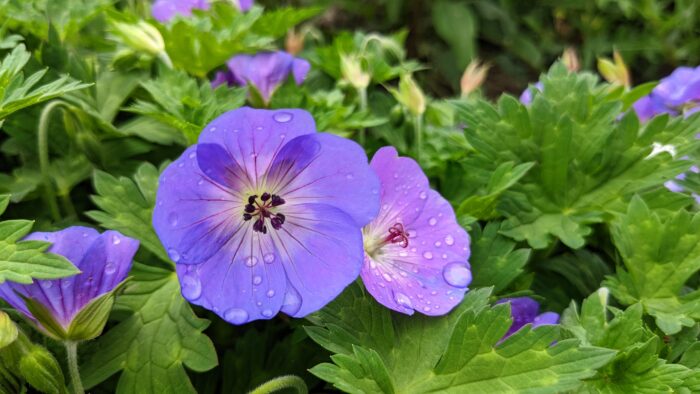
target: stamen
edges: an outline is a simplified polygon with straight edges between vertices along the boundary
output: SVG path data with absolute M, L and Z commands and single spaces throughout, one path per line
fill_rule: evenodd
M 269 218 L 271 226 L 276 230 L 280 230 L 286 219 L 285 215 L 273 212 L 273 208 L 284 204 L 286 201 L 279 196 L 265 192 L 260 195 L 260 200 L 257 200 L 258 195 L 250 195 L 247 200 L 248 204 L 244 205 L 244 211 L 243 218 L 245 222 L 255 218 L 253 225 L 253 230 L 265 234 L 267 233 L 267 226 L 264 219 Z
M 408 233 L 404 229 L 403 225 L 400 223 L 396 223 L 388 229 L 389 235 L 385 239 L 385 243 L 397 244 L 403 248 L 407 248 L 409 243 L 408 237 Z

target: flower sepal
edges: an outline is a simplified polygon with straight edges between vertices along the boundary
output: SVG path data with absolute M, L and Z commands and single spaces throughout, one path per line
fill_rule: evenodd
M 117 293 L 121 291 L 129 278 L 126 278 L 110 291 L 94 299 L 77 312 L 66 327 L 59 322 L 44 305 L 34 299 L 22 296 L 28 309 L 36 320 L 38 329 L 50 337 L 62 341 L 81 341 L 94 339 L 101 334 L 114 304 L 114 300 Z

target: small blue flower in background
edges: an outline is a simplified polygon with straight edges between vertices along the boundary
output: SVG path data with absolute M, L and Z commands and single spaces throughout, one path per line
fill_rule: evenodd
M 532 95 L 532 90 L 533 88 L 541 92 L 544 88 L 542 82 L 538 82 L 531 86 L 528 86 L 522 93 L 519 99 L 521 103 L 527 105 L 531 104 L 533 98 Z
M 657 115 L 665 113 L 676 115 L 684 114 L 686 116 L 700 109 L 700 67 L 693 68 L 689 67 L 680 67 L 668 76 L 660 80 L 660 83 L 654 88 L 650 94 L 639 99 L 633 106 L 640 120 L 645 121 Z
M 552 312 L 539 313 L 540 306 L 538 302 L 528 297 L 518 297 L 516 298 L 506 298 L 498 301 L 497 304 L 510 303 L 511 311 L 512 323 L 509 329 L 502 339 L 504 339 L 510 336 L 527 324 L 532 324 L 533 328 L 544 325 L 553 325 L 559 323 L 559 314 Z
M 189 148 L 163 172 L 160 178 L 153 220 L 155 231 L 177 267 L 183 297 L 191 302 L 211 310 L 230 323 L 241 324 L 258 319 L 270 319 L 280 311 L 294 317 L 302 317 L 323 307 L 359 276 L 363 261 L 362 227 L 375 217 L 379 209 L 379 181 L 369 165 L 364 150 L 353 141 L 328 134 L 316 133 L 314 120 L 308 112 L 296 109 L 260 110 L 245 107 L 225 113 L 205 127 L 197 144 Z
M 363 229 L 365 261 L 361 274 L 363 282 L 369 293 L 381 304 L 396 311 L 411 315 L 415 311 L 427 315 L 444 315 L 460 303 L 472 278 L 468 260 L 470 239 L 466 231 L 458 224 L 452 207 L 439 193 L 431 189 L 427 178 L 417 163 L 411 158 L 399 157 L 394 147 L 383 147 L 375 154 L 370 165 L 380 178 L 380 211 L 376 218 Z
M 131 267 L 133 258 L 140 243 L 115 231 L 107 231 L 101 234 L 91 228 L 76 226 L 55 232 L 34 232 L 24 239 L 44 241 L 53 243 L 48 252 L 64 256 L 82 272 L 70 277 L 52 280 L 37 280 L 30 284 L 21 284 L 6 282 L 0 285 L 0 297 L 35 323 L 36 319 L 28 309 L 24 301 L 20 296 L 34 300 L 43 305 L 57 322 L 65 328 L 69 327 L 76 314 L 94 299 L 112 290 L 125 279 Z
M 165 23 L 169 21 L 177 15 L 187 16 L 191 16 L 192 10 L 196 9 L 203 10 L 208 10 L 210 6 L 207 0 L 157 0 L 152 6 L 151 10 L 153 17 L 161 23 Z
M 153 17 L 161 23 L 165 23 L 169 21 L 177 15 L 187 16 L 191 16 L 193 10 L 197 9 L 202 10 L 208 10 L 210 5 L 208 0 L 156 0 L 151 9 Z M 248 11 L 253 6 L 253 0 L 231 0 L 234 5 L 242 12 Z
M 249 85 L 259 93 L 265 104 L 268 104 L 275 90 L 292 75 L 296 84 L 301 85 L 305 79 L 310 69 L 310 63 L 303 59 L 297 58 L 283 51 L 263 52 L 253 55 L 236 55 L 227 62 L 228 71 L 218 72 L 212 82 L 213 87 L 223 84 L 243 86 Z

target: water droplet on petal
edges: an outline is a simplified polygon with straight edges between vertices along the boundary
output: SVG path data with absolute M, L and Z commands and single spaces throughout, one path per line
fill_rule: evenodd
M 423 253 L 423 256 L 424 258 L 429 260 L 433 258 L 433 254 L 431 252 L 427 251 Z
M 452 236 L 448 234 L 445 238 L 445 243 L 450 246 L 454 244 L 455 240 L 454 240 L 453 236 Z
M 262 311 L 262 315 L 265 317 L 271 317 L 273 314 L 272 310 L 266 309 Z
M 394 179 L 398 179 L 399 178 L 399 174 L 398 173 L 394 173 L 393 175 Z
M 82 233 L 82 235 L 85 239 L 86 238 L 88 237 L 88 233 Z M 162 201 L 160 203 L 162 206 Z
M 180 260 L 180 255 L 174 248 L 170 248 L 169 250 L 168 248 L 168 254 L 171 260 L 176 263 Z
M 117 267 L 115 263 L 113 262 L 107 262 L 104 269 L 105 274 L 110 275 L 115 273 L 117 269 Z
M 274 113 L 273 118 L 274 120 L 280 123 L 284 123 L 288 122 L 292 120 L 293 116 L 291 113 L 285 112 L 279 112 L 275 114 Z
M 453 262 L 446 265 L 443 269 L 443 276 L 445 280 L 449 285 L 460 288 L 466 288 L 471 281 L 472 277 L 470 270 L 464 263 Z
M 234 324 L 241 324 L 245 323 L 248 319 L 248 314 L 245 310 L 237 308 L 232 308 L 227 310 L 224 314 L 224 319 Z
M 411 308 L 412 310 L 412 303 L 410 299 L 405 294 L 401 293 L 395 293 L 394 298 L 397 304 L 407 308 Z
M 266 293 L 267 297 L 271 298 L 275 295 L 275 291 L 271 289 Z
M 180 168 L 184 167 L 184 161 L 183 163 L 182 161 L 178 163 L 178 167 Z
M 181 289 L 183 297 L 189 300 L 194 300 L 198 299 L 201 295 L 202 291 L 202 287 L 201 282 L 198 277 L 192 274 L 187 274 L 182 277 L 181 282 Z
M 281 311 L 289 315 L 295 315 L 299 310 L 302 304 L 302 300 L 298 292 L 293 287 L 289 286 L 285 295 Z
M 423 191 L 419 193 L 419 198 L 424 200 L 425 199 L 427 198 L 427 193 L 424 191 Z
M 275 255 L 272 253 L 267 253 L 269 254 L 265 254 L 263 258 L 264 261 L 269 264 L 270 263 L 274 262 L 275 258 Z
M 423 309 L 424 312 L 428 312 L 432 309 L 428 306 L 425 306 Z
M 385 281 L 390 282 L 392 281 L 392 279 L 390 275 L 386 273 L 383 273 L 382 276 L 383 277 Z
M 437 223 L 437 219 L 433 217 L 432 216 L 429 220 L 429 225 L 431 226 L 435 226 Z
M 433 244 L 437 247 L 439 247 L 443 244 L 439 241 L 437 241 Z
M 354 179 L 354 175 L 350 173 L 348 174 L 346 174 L 346 179 L 350 180 Z
M 115 234 L 112 238 L 112 243 L 115 245 L 117 245 L 121 243 L 121 239 L 117 236 Z
M 192 152 L 187 156 L 191 159 L 195 159 L 196 155 L 196 153 L 194 152 Z
M 202 185 L 204 182 L 204 178 L 200 178 L 197 183 L 198 185 Z
M 64 290 L 65 289 L 71 286 L 71 281 L 67 280 L 62 280 L 61 282 L 61 286 Z
M 44 281 L 40 281 L 40 284 L 42 288 L 47 289 L 51 288 L 53 285 L 51 281 L 45 280 Z
M 401 251 L 400 253 L 399 251 L 399 256 L 402 257 L 407 257 L 408 255 L 409 254 L 405 251 Z
M 178 217 L 177 213 L 172 212 L 168 217 L 168 221 L 170 224 L 170 225 L 174 227 L 177 226 L 179 217 Z
M 258 285 L 262 283 L 262 277 L 257 275 L 253 277 L 253 283 L 254 285 Z
M 249 267 L 252 267 L 256 265 L 258 261 L 257 257 L 253 256 L 250 256 L 245 259 L 245 265 Z
M 383 204 L 382 208 L 383 210 L 387 210 L 389 209 L 389 205 L 387 204 Z

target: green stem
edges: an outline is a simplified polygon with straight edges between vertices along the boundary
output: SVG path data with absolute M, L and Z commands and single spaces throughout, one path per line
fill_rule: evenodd
M 359 88 L 357 89 L 359 100 L 360 109 L 363 113 L 366 111 L 368 106 L 367 97 L 367 92 L 366 88 Z M 363 128 L 359 130 L 359 134 L 358 138 L 360 145 L 365 146 L 366 138 L 366 130 L 367 129 Z
M 420 163 L 421 158 L 423 135 L 422 127 L 423 125 L 423 120 L 422 115 L 414 115 L 414 136 L 415 152 L 415 156 L 416 160 Z
M 84 394 L 84 389 L 80 377 L 78 365 L 77 354 L 77 342 L 71 341 L 65 341 L 64 344 L 66 348 L 70 378 L 74 394 Z
M 61 219 L 59 208 L 55 193 L 53 189 L 49 171 L 49 148 L 48 143 L 49 123 L 51 115 L 54 109 L 60 106 L 69 107 L 65 102 L 56 100 L 49 103 L 45 106 L 41 113 L 39 123 L 37 141 L 38 148 L 40 169 L 42 177 L 42 181 L 44 190 L 44 197 L 48 205 L 53 220 L 57 221 Z
M 308 394 L 308 389 L 303 379 L 293 375 L 286 375 L 284 376 L 280 376 L 262 384 L 250 392 L 250 394 L 266 394 L 273 393 L 280 390 L 287 389 L 294 389 L 299 394 Z
M 74 206 L 70 197 L 70 191 L 69 191 L 64 193 L 64 192 L 59 193 L 62 204 L 63 207 L 68 217 L 75 218 L 79 217 L 78 216 L 77 212 Z

